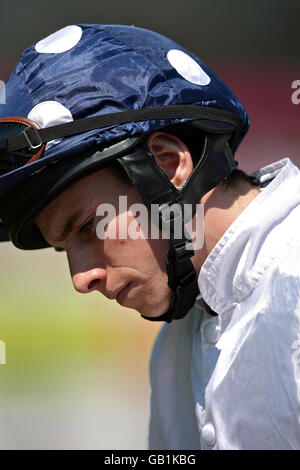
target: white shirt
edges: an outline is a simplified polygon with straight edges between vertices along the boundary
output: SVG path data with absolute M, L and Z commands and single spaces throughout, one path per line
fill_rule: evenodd
M 156 341 L 151 358 L 150 375 L 152 392 L 149 449 L 300 449 L 300 204 L 300 170 L 287 158 L 270 165 L 257 172 L 261 182 L 271 180 L 233 223 L 208 256 L 201 269 L 198 281 L 201 294 L 186 317 L 163 326 Z M 202 296 L 207 305 L 219 315 L 211 316 L 203 307 Z

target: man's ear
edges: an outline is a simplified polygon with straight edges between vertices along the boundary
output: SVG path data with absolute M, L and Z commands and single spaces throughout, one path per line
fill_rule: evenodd
M 157 165 L 165 172 L 173 185 L 178 188 L 182 187 L 193 170 L 193 161 L 189 150 L 183 142 L 177 136 L 159 131 L 155 131 L 146 138 L 146 143 L 154 157 Z

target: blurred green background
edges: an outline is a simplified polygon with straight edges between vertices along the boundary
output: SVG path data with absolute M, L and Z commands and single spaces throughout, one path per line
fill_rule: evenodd
M 76 293 L 72 287 L 64 254 L 48 250 L 27 253 L 19 251 L 8 244 L 1 244 L 0 251 L 1 268 L 0 273 L 0 340 L 6 341 L 7 365 L 0 365 L 0 449 L 142 449 L 147 447 L 147 432 L 149 413 L 149 400 L 148 363 L 154 339 L 160 326 L 143 320 L 134 311 L 119 307 L 117 303 L 105 300 L 95 293 L 85 296 Z M 156 1 L 147 2 L 113 0 L 109 2 L 87 0 L 39 2 L 35 0 L 19 3 L 2 0 L 0 7 L 0 79 L 7 79 L 23 49 L 65 25 L 77 23 L 101 23 L 130 24 L 151 29 L 171 37 L 199 56 L 225 80 L 246 106 L 252 119 L 251 128 L 237 155 L 241 167 L 252 172 L 260 166 L 287 156 L 299 164 L 299 121 L 300 107 L 291 103 L 291 82 L 300 78 L 299 55 L 299 30 L 300 2 L 291 0 L 282 1 L 276 0 L 241 2 L 234 0 L 216 0 Z
M 142 319 L 135 311 L 120 307 L 115 301 L 108 301 L 95 293 L 85 296 L 75 292 L 70 279 L 65 255 L 48 249 L 37 252 L 25 252 L 15 249 L 6 243 L 0 246 L 1 268 L 0 278 L 1 290 L 0 337 L 6 343 L 7 365 L 0 365 L 0 449 L 22 448 L 41 449 L 142 449 L 146 447 L 149 406 L 148 361 L 157 327 Z

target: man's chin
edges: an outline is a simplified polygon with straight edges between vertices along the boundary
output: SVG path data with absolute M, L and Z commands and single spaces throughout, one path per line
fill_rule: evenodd
M 171 302 L 167 303 L 166 303 L 164 307 L 160 304 L 158 308 L 158 306 L 154 307 L 145 306 L 145 305 L 139 309 L 136 309 L 143 317 L 151 319 L 157 318 L 164 314 L 169 310 L 171 303 Z
M 132 292 L 128 292 L 124 299 L 123 297 L 122 302 L 118 301 L 121 305 L 127 308 L 132 309 L 139 313 L 144 317 L 149 318 L 149 319 L 159 317 L 164 314 L 169 310 L 171 303 L 172 295 L 171 297 L 171 292 L 166 293 L 159 298 L 154 299 L 152 294 L 148 298 L 145 296 L 138 296 L 136 292 Z
M 155 321 L 156 319 L 159 321 L 161 321 L 157 319 L 160 317 L 160 315 L 154 315 L 153 316 L 147 315 L 140 313 L 142 314 L 140 314 L 142 318 L 146 320 Z M 165 313 L 164 311 L 161 315 L 163 315 L 163 313 Z

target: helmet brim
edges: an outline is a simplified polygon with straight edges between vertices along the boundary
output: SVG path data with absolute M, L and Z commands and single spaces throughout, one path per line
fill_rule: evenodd
M 7 193 L 1 201 L 0 208 L 0 213 L 6 229 L 3 229 L 4 241 L 6 241 L 8 237 L 16 247 L 25 250 L 34 250 L 49 247 L 49 245 L 42 235 L 35 223 L 35 219 L 42 210 L 61 193 L 85 176 L 99 169 L 104 165 L 120 156 L 125 154 L 138 145 L 142 138 L 141 136 L 124 140 L 102 150 L 92 149 L 51 164 L 43 168 Z

